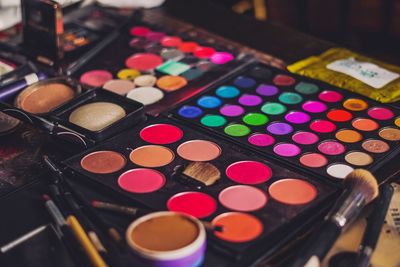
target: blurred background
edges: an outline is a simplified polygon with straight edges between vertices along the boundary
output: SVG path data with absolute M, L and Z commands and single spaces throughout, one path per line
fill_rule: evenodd
M 400 65 L 400 0 L 281 0 L 213 0 L 216 4 L 221 5 L 236 12 L 247 16 L 251 16 L 266 23 L 272 23 L 296 29 L 297 30 L 327 40 L 331 41 L 337 44 L 385 61 Z

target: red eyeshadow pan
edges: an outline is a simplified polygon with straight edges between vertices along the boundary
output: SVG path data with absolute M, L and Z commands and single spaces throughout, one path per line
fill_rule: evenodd
M 163 63 L 163 61 L 161 57 L 155 54 L 149 53 L 138 53 L 133 55 L 126 59 L 125 64 L 128 68 L 135 69 L 142 71 L 149 71 L 154 69 Z
M 179 50 L 185 53 L 191 53 L 195 51 L 195 50 L 199 45 L 195 42 L 185 42 L 181 43 L 178 47 Z
M 80 78 L 80 82 L 87 85 L 95 87 L 99 87 L 103 86 L 106 82 L 111 81 L 113 77 L 111 73 L 105 70 L 91 70 L 82 74 Z
M 127 171 L 120 176 L 118 180 L 118 185 L 124 190 L 133 193 L 148 193 L 156 191 L 164 185 L 166 180 L 164 175 L 156 170 L 144 168 L 137 168 L 139 169 L 134 169 Z
M 182 130 L 177 127 L 173 125 L 167 124 L 155 124 L 146 127 L 140 131 L 140 137 L 145 141 L 154 144 L 168 144 L 173 143 L 179 140 L 183 137 L 183 133 Z
M 368 112 L 367 112 L 370 117 L 379 120 L 388 120 L 394 117 L 394 115 L 392 111 L 386 108 L 380 107 L 376 107 L 369 109 Z
M 130 28 L 130 34 L 134 36 L 144 36 L 148 34 L 151 30 L 147 27 L 137 26 Z
M 197 57 L 201 59 L 211 58 L 210 57 L 216 52 L 213 48 L 209 47 L 198 47 L 194 50 L 193 54 Z
M 166 47 L 177 47 L 182 43 L 182 39 L 180 37 L 174 36 L 166 36 L 161 40 L 161 44 Z
M 340 122 L 345 122 L 351 120 L 353 116 L 352 115 L 350 112 L 343 110 L 339 110 L 339 109 L 337 110 L 332 110 L 327 113 L 327 118 L 333 121 Z
M 321 92 L 319 95 L 319 99 L 325 102 L 332 103 L 341 101 L 343 98 L 343 97 L 340 93 L 333 91 L 326 90 L 326 91 Z
M 282 86 L 289 86 L 294 84 L 295 83 L 295 79 L 292 77 L 287 75 L 279 74 L 274 77 L 273 82 L 275 85 Z
M 170 211 L 180 212 L 191 215 L 197 218 L 204 218 L 209 216 L 214 213 L 217 207 L 217 203 L 212 197 L 207 194 L 200 192 L 182 192 L 184 193 L 179 193 L 171 197 L 167 202 L 167 206 Z
M 259 184 L 265 182 L 271 178 L 272 172 L 271 168 L 264 164 L 256 161 L 241 161 L 230 164 L 226 170 L 226 175 L 232 180 L 239 183 L 246 184 Z
M 336 130 L 336 126 L 332 122 L 324 120 L 314 120 L 310 125 L 310 129 L 316 132 L 321 133 L 328 133 L 332 132 Z

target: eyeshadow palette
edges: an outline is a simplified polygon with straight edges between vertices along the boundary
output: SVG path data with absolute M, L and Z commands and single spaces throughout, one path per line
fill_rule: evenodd
M 228 139 L 241 144 L 263 155 L 311 172 L 318 177 L 324 176 L 336 180 L 343 178 L 355 168 L 360 167 L 375 170 L 392 157 L 398 155 L 400 147 L 399 111 L 369 99 L 311 79 L 299 76 L 259 63 L 249 66 L 206 90 L 201 94 L 187 101 L 172 111 L 174 117 L 209 130 Z
M 179 30 L 168 30 L 159 26 L 155 26 L 141 22 L 137 22 L 124 31 L 100 54 L 72 75 L 84 84 L 94 87 L 101 87 L 142 103 L 150 114 L 157 115 L 167 107 L 178 103 L 200 91 L 207 85 L 241 65 L 246 61 L 246 57 L 235 50 L 227 49 L 225 44 L 210 42 L 210 39 L 200 39 L 190 36 Z
M 210 236 L 212 245 L 234 258 L 238 258 L 262 241 L 263 246 L 258 247 L 265 252 L 282 240 L 288 238 L 306 221 L 317 215 L 321 209 L 315 209 L 327 203 L 337 190 L 337 186 L 309 177 L 256 156 L 250 151 L 241 149 L 227 142 L 215 139 L 168 119 L 158 118 L 127 131 L 95 147 L 69 159 L 64 162 L 73 174 L 84 177 L 110 189 L 120 196 L 125 196 L 153 210 L 167 210 L 183 212 L 225 227 L 229 230 Z M 183 178 L 183 175 L 176 174 L 178 166 L 189 166 L 194 163 L 207 165 L 207 177 L 216 176 L 216 182 L 200 187 Z M 281 234 L 285 232 L 284 239 Z

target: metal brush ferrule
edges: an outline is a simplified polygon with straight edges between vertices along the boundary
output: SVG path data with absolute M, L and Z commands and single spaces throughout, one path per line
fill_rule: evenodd
M 359 192 L 354 192 L 356 193 L 350 193 L 345 199 L 342 205 L 338 207 L 337 211 L 331 217 L 332 222 L 334 222 L 338 227 L 343 228 L 355 219 L 356 219 L 362 210 L 366 203 L 365 198 L 363 194 Z

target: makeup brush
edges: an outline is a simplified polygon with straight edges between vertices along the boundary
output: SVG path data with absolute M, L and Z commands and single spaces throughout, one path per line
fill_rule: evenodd
M 363 169 L 356 169 L 346 176 L 344 180 L 344 188 L 342 193 L 329 213 L 325 218 L 321 228 L 313 235 L 309 241 L 300 252 L 298 258 L 289 266 L 296 267 L 318 267 L 344 228 L 351 224 L 359 215 L 363 208 L 379 195 L 378 184 L 375 177 L 368 171 Z
M 139 208 L 127 206 L 118 205 L 118 204 L 111 203 L 95 200 L 94 199 L 91 203 L 93 207 L 98 209 L 116 212 L 117 213 L 125 215 L 136 216 L 139 214 Z
M 380 195 L 374 206 L 374 210 L 368 218 L 367 226 L 359 249 L 359 253 L 356 266 L 361 267 L 368 267 L 370 262 L 371 257 L 373 253 L 379 238 L 383 224 L 385 220 L 386 214 L 393 195 L 393 188 L 390 184 L 386 184 L 381 187 L 380 191 Z
M 211 222 L 205 221 L 201 221 L 201 222 L 207 231 L 214 232 L 223 232 L 224 230 L 223 226 L 215 225 L 214 226 Z
M 174 168 L 174 172 L 171 176 L 185 184 L 190 184 L 194 185 L 200 189 L 206 186 L 210 186 L 214 184 L 221 178 L 221 174 L 217 167 L 210 163 L 206 162 L 190 162 L 187 166 L 179 165 Z

